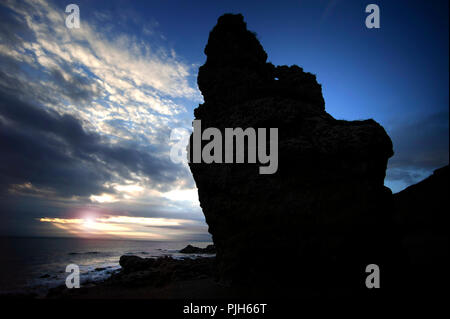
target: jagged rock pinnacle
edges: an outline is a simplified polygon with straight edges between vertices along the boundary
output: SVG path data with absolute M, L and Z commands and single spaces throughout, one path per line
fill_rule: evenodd
M 351 121 L 336 120 L 326 112 L 321 87 L 314 75 L 297 66 L 275 66 L 267 62 L 267 55 L 253 32 L 248 31 L 242 15 L 227 14 L 220 17 L 211 32 L 205 49 L 206 63 L 199 69 L 198 84 L 206 102 L 195 109 L 195 118 L 202 120 L 202 128 L 215 127 L 222 131 L 226 128 L 279 128 L 279 169 L 274 175 L 259 175 L 256 164 L 219 164 L 189 163 L 198 189 L 200 202 L 217 250 L 218 274 L 221 280 L 229 282 L 257 282 L 260 276 L 270 277 L 275 285 L 285 285 L 287 277 L 312 287 L 316 281 L 333 280 L 335 274 L 327 268 L 333 266 L 341 271 L 340 276 L 350 275 L 352 270 L 343 268 L 349 263 L 357 268 L 370 260 L 365 250 L 370 250 L 370 257 L 383 259 L 383 248 L 379 241 L 382 231 L 386 237 L 388 232 L 382 228 L 389 224 L 385 206 L 392 196 L 383 185 L 388 158 L 393 155 L 392 142 L 382 127 L 373 120 Z M 287 265 L 280 260 L 286 255 L 293 257 Z M 267 258 L 275 251 L 280 258 Z M 319 278 L 315 275 L 323 272 L 328 274 Z M 313 268 L 315 276 L 307 275 Z

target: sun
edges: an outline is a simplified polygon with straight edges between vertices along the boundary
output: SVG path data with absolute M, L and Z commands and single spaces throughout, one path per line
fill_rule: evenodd
M 96 224 L 97 224 L 94 219 L 89 217 L 90 218 L 85 218 L 83 224 L 85 228 L 91 229 L 96 228 Z

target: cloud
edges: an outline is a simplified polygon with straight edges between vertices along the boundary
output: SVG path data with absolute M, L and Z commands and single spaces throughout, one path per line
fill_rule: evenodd
M 418 121 L 408 122 L 403 122 L 396 125 L 391 131 L 391 137 L 394 143 L 395 155 L 390 162 L 390 167 L 399 167 L 422 168 L 432 169 L 437 168 L 448 163 L 449 155 L 449 134 L 449 115 L 448 111 L 442 111 L 423 118 Z
M 386 180 L 388 183 L 395 183 L 395 192 L 410 185 L 418 182 L 431 174 L 434 170 L 443 166 L 448 165 L 449 159 L 449 115 L 448 111 L 442 111 L 422 118 L 419 120 L 410 121 L 406 120 L 400 121 L 396 121 L 389 132 L 394 145 L 394 155 L 389 161 L 389 168 L 387 172 Z
M 158 32 L 158 22 L 150 19 L 145 23 L 137 16 L 131 21 L 107 11 L 94 13 L 89 20 L 82 14 L 81 29 L 66 29 L 64 9 L 44 0 L 30 0 L 21 2 L 4 1 L 0 6 L 0 148 L 2 155 L 0 166 L 0 202 L 4 221 L 14 210 L 34 215 L 33 210 L 51 211 L 55 217 L 62 217 L 74 207 L 104 207 L 114 214 L 175 218 L 181 214 L 197 220 L 201 215 L 197 197 L 185 196 L 196 192 L 194 182 L 187 167 L 171 163 L 169 155 L 170 145 L 169 138 L 172 127 L 190 127 L 190 117 L 187 113 L 185 103 L 194 104 L 202 100 L 196 85 L 193 66 L 184 62 L 167 43 L 164 36 Z M 115 29 L 118 22 L 120 30 Z
M 48 189 L 61 196 L 81 196 L 96 195 L 106 192 L 115 192 L 120 189 L 108 188 L 104 186 L 106 182 L 140 181 L 136 176 L 142 176 L 148 178 L 148 186 L 162 190 L 166 189 L 164 185 L 176 182 L 178 178 L 183 177 L 183 168 L 144 151 L 139 150 L 138 146 L 131 143 L 118 143 L 112 144 L 97 133 L 85 131 L 79 120 L 70 115 L 60 115 L 56 112 L 37 107 L 7 96 L 3 94 L 0 98 L 0 145 L 3 157 L 1 171 L 3 188 L 8 187 L 12 184 L 21 184 L 28 183 L 40 189 Z
M 0 52 L 19 63 L 27 63 L 28 70 L 14 76 L 24 86 L 31 86 L 22 92 L 39 92 L 30 97 L 62 113 L 69 113 L 81 118 L 103 133 L 131 137 L 139 131 L 151 139 L 155 130 L 142 130 L 150 126 L 160 127 L 166 123 L 159 121 L 161 115 L 172 116 L 186 111 L 184 106 L 174 102 L 174 98 L 202 99 L 195 85 L 195 72 L 191 66 L 180 61 L 173 49 L 154 47 L 135 35 L 107 32 L 103 24 L 92 21 L 82 21 L 81 29 L 69 29 L 65 27 L 63 10 L 42 1 L 29 1 L 18 6 L 14 1 L 4 3 L 15 16 L 14 23 L 8 23 L 9 31 L 24 30 L 30 35 L 22 37 L 18 35 L 6 44 Z M 118 128 L 114 132 L 102 123 L 112 119 L 118 119 L 135 124 Z M 15 89 L 18 84 L 10 85 L 6 80 L 4 84 L 6 89 Z M 39 82 L 38 88 L 29 82 Z M 101 111 L 102 117 L 97 116 Z

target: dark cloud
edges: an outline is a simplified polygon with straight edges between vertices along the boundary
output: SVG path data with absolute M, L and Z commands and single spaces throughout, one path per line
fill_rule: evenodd
M 98 85 L 94 80 L 76 73 L 72 71 L 68 65 L 61 63 L 61 70 L 55 68 L 41 70 L 37 73 L 25 74 L 22 70 L 30 68 L 30 65 L 21 62 L 11 57 L 0 55 L 0 63 L 1 67 L 0 74 L 0 90 L 14 96 L 26 101 L 32 101 L 37 104 L 48 104 L 55 105 L 65 101 L 69 101 L 77 105 L 85 105 L 90 103 L 99 93 Z M 66 80 L 61 72 L 65 71 L 70 77 Z M 38 83 L 41 81 L 47 82 L 46 85 L 32 85 Z
M 418 173 L 417 171 L 412 170 L 412 171 L 408 168 L 404 169 L 400 168 L 392 168 L 387 170 L 387 180 L 392 181 L 399 181 L 406 185 L 410 185 L 414 184 L 423 178 L 423 175 Z
M 163 160 L 154 155 L 139 149 L 137 145 L 130 144 L 110 144 L 99 135 L 95 133 L 85 131 L 79 120 L 70 115 L 60 115 L 55 112 L 24 102 L 0 92 L 0 148 L 2 152 L 2 159 L 0 166 L 0 174 L 2 178 L 0 184 L 0 190 L 4 192 L 14 184 L 30 183 L 35 187 L 53 192 L 57 195 L 67 197 L 74 196 L 87 196 L 107 191 L 103 185 L 107 182 L 117 181 L 117 177 L 133 180 L 131 172 L 149 177 L 156 188 L 160 184 L 165 185 L 175 181 L 182 172 L 168 160 Z
M 389 161 L 389 168 L 386 179 L 390 181 L 401 181 L 406 185 L 410 185 L 418 182 L 424 177 L 424 173 L 429 175 L 433 170 L 449 164 L 449 115 L 448 111 L 442 111 L 411 122 L 396 123 L 389 133 L 394 145 L 394 155 Z
M 61 71 L 54 68 L 50 70 L 50 78 L 53 83 L 57 83 L 57 87 L 60 92 L 59 96 L 65 96 L 73 102 L 88 102 L 92 100 L 97 94 L 95 89 L 96 83 L 91 79 L 87 77 L 78 74 L 74 74 L 69 69 L 67 73 L 71 76 L 67 81 L 64 77 Z M 68 68 L 67 64 L 63 64 L 63 68 Z
M 449 156 L 449 115 L 448 111 L 442 111 L 410 123 L 405 123 L 395 126 L 390 134 L 393 141 L 395 154 L 390 161 L 390 167 L 395 168 L 400 167 L 404 168 L 433 169 L 448 164 Z
M 9 46 L 14 46 L 17 44 L 22 43 L 24 39 L 32 40 L 34 38 L 34 34 L 28 27 L 26 23 L 16 14 L 11 10 L 5 7 L 0 5 L 0 19 L 1 23 L 0 34 L 0 42 Z

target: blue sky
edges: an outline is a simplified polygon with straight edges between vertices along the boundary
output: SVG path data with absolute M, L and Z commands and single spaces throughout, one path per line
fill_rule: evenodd
M 366 29 L 364 22 L 366 1 L 350 1 L 78 1 L 81 17 L 81 29 L 69 29 L 64 25 L 66 1 L 25 1 L 4 1 L 0 7 L 0 129 L 2 154 L 0 192 L 0 234 L 102 236 L 165 240 L 174 239 L 208 239 L 203 216 L 197 200 L 195 184 L 186 166 L 173 163 L 169 160 L 170 133 L 173 128 L 190 128 L 194 109 L 203 100 L 195 82 L 198 68 L 206 60 L 203 51 L 209 32 L 223 13 L 242 13 L 250 30 L 256 32 L 272 63 L 279 65 L 298 65 L 315 74 L 322 85 L 326 110 L 336 118 L 350 120 L 373 118 L 384 126 L 393 141 L 395 155 L 390 159 L 385 184 L 396 192 L 428 176 L 435 169 L 448 164 L 449 47 L 448 1 L 374 1 L 380 7 L 381 29 Z

